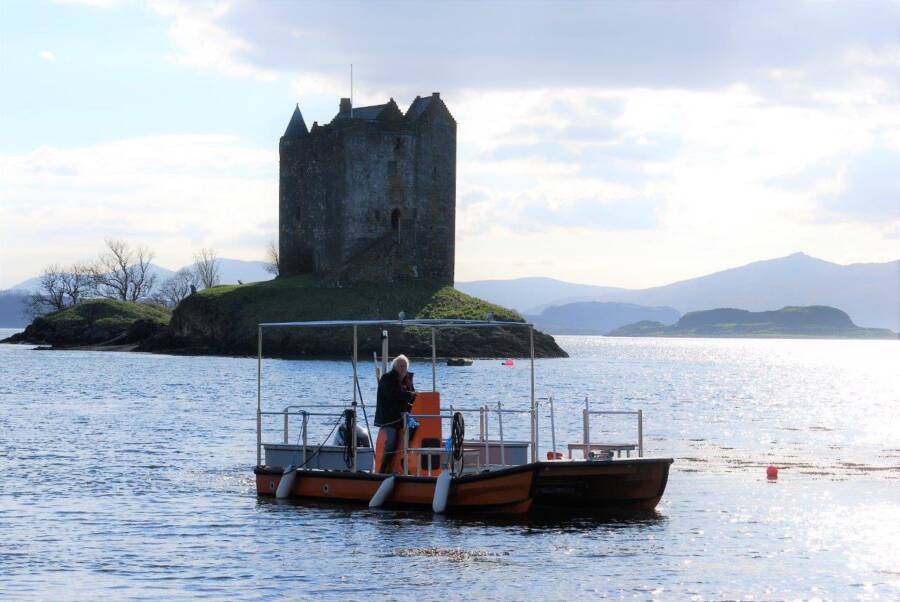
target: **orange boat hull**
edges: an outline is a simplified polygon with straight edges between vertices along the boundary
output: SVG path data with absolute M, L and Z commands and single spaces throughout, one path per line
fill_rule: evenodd
M 452 481 L 447 502 L 447 512 L 467 512 L 497 514 L 526 514 L 530 509 L 533 501 L 534 477 L 534 465 L 462 476 Z M 298 470 L 291 492 L 290 498 L 367 505 L 384 479 L 390 475 L 344 471 Z M 436 478 L 398 475 L 396 479 L 394 489 L 384 508 L 398 508 L 431 509 L 435 490 Z M 259 495 L 273 496 L 282 478 L 278 467 L 257 467 L 256 472 L 257 491 Z

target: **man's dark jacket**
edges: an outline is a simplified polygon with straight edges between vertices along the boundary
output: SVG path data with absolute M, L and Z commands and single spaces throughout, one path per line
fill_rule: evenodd
M 374 421 L 375 426 L 399 426 L 402 418 L 402 412 L 410 412 L 416 393 L 405 389 L 397 372 L 392 369 L 384 374 L 379 381 L 377 396 L 377 406 Z M 407 372 L 408 382 L 412 382 L 412 373 Z

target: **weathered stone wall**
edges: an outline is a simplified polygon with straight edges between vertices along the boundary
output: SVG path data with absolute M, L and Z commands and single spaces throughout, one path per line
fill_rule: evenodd
M 280 140 L 280 194 L 279 206 L 281 274 L 288 276 L 305 273 L 322 274 L 337 282 L 418 278 L 452 284 L 454 275 L 456 123 L 438 96 L 431 97 L 425 111 L 418 111 L 415 119 L 406 119 L 391 102 L 378 119 L 343 118 L 324 126 L 314 125 L 310 133 Z
M 315 126 L 310 135 L 299 139 L 282 139 L 280 145 L 279 226 L 280 272 L 284 276 L 327 271 L 338 266 L 344 247 L 344 204 L 342 200 L 345 194 L 343 137 L 332 128 L 320 128 Z
M 419 268 L 421 273 L 434 280 L 450 284 L 454 282 L 455 241 L 456 157 L 456 124 L 441 102 L 424 114 L 416 123 L 416 175 L 414 193 L 418 206 L 418 215 L 426 218 L 417 220 L 416 228 Z

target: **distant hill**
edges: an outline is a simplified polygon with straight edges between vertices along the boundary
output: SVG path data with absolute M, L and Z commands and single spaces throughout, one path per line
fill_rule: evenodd
M 566 304 L 578 300 L 630 303 L 646 306 L 669 306 L 682 313 L 724 307 L 736 307 L 759 312 L 774 307 L 824 305 L 841 308 L 860 326 L 900 330 L 900 261 L 841 265 L 817 259 L 799 252 L 786 257 L 762 261 L 663 286 L 637 290 L 615 289 L 536 278 L 509 280 L 477 281 L 457 284 L 460 289 L 477 295 L 490 301 L 518 309 L 528 314 L 539 314 L 546 306 Z
M 652 321 L 666 325 L 674 324 L 682 316 L 678 311 L 670 307 L 648 307 L 625 303 L 583 302 L 547 307 L 538 315 L 523 316 L 541 330 L 553 334 L 586 335 L 603 335 L 622 326 L 641 321 Z
M 265 281 L 273 279 L 274 275 L 265 271 L 265 263 L 261 261 L 254 261 L 220 258 L 219 263 L 221 284 L 237 284 L 239 280 L 244 283 Z M 194 264 L 185 267 L 192 268 Z
M 10 291 L 0 291 L 0 328 L 16 328 L 26 326 L 30 320 L 26 318 L 24 312 L 25 308 L 25 304 L 28 294 L 21 291 L 12 290 Z
M 236 284 L 240 281 L 246 283 L 270 280 L 275 276 L 265 271 L 265 263 L 261 261 L 255 261 L 221 258 L 219 259 L 220 279 L 220 284 Z M 40 284 L 40 276 L 35 276 L 16 285 L 11 289 L 29 292 L 37 292 Z M 151 263 L 151 270 L 157 277 L 157 284 L 174 275 L 179 270 L 171 270 Z M 195 264 L 191 264 L 183 267 L 193 268 Z
M 26 291 L 24 292 L 33 293 L 38 292 L 40 285 L 40 276 L 35 276 L 19 283 L 11 288 L 11 290 Z M 175 272 L 166 268 L 164 268 L 155 264 L 150 264 L 150 272 L 156 275 L 158 283 L 172 276 Z
M 900 261 L 877 264 L 853 264 L 844 266 L 817 259 L 801 253 L 781 258 L 758 262 L 693 279 L 648 289 L 612 294 L 605 299 L 651 305 L 669 305 L 682 312 L 727 307 L 737 307 L 753 311 L 761 311 L 774 307 L 822 305 L 842 308 L 859 326 L 886 328 L 896 331 L 900 329 Z
M 499 305 L 534 314 L 540 313 L 548 305 L 558 305 L 566 302 L 595 300 L 608 294 L 628 290 L 620 288 L 571 283 L 544 277 L 529 277 L 506 280 L 486 280 L 456 283 L 455 288 L 467 294 L 488 300 Z
M 846 313 L 836 308 L 824 306 L 786 307 L 779 310 L 756 312 L 730 308 L 720 308 L 689 313 L 681 317 L 675 325 L 670 326 L 647 320 L 619 328 L 611 332 L 608 336 L 714 337 L 769 337 L 836 338 L 874 338 L 897 339 L 897 334 L 886 329 L 859 328 Z

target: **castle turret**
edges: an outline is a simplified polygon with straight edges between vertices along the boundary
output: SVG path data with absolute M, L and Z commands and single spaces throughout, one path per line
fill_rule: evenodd
M 298 103 L 282 138 L 297 138 L 305 136 L 309 133 L 301 112 Z

